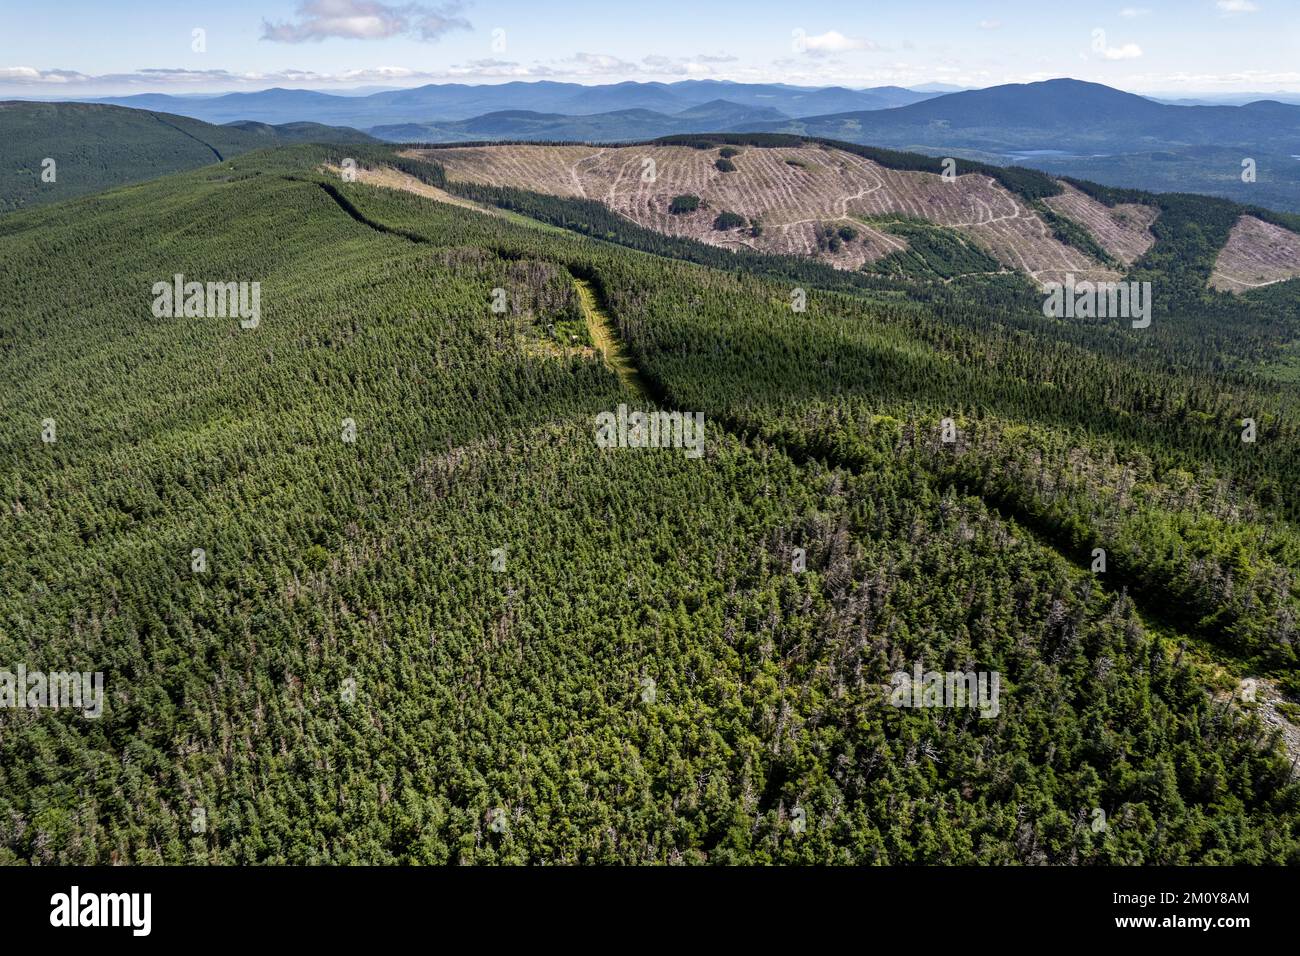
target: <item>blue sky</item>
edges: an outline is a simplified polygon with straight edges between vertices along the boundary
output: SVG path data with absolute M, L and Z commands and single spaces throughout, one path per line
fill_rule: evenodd
M 411 86 L 431 82 L 500 82 L 512 79 L 552 79 L 589 83 L 706 78 L 862 87 L 937 82 L 976 87 L 1070 75 L 1138 92 L 1300 91 L 1300 0 L 1137 0 L 1133 3 L 959 0 L 751 2 L 588 0 L 481 0 L 450 4 L 376 0 L 115 0 L 56 0 L 19 6 L 10 0 L 0 22 L 0 95 L 70 97 L 129 92 L 209 92 L 285 86 L 332 90 L 368 86 Z

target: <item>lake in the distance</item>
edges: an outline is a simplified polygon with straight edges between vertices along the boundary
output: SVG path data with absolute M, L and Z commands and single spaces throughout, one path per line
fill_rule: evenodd
M 1031 149 L 1009 152 L 1004 154 L 1010 162 L 1015 163 L 1020 161 L 1052 157 L 1076 159 L 1095 158 L 1104 158 L 1112 154 L 1077 154 L 1057 149 Z

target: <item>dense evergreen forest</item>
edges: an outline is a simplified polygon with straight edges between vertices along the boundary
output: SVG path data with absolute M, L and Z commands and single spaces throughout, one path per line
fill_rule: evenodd
M 1299 693 L 1300 434 L 1295 421 L 1300 282 L 1235 297 L 1206 288 L 1210 265 L 1240 206 L 1196 196 L 1158 196 L 1157 242 L 1130 272 L 1156 288 L 1153 325 L 1043 318 L 1040 293 L 1013 274 L 946 280 L 943 263 L 983 254 L 904 221 L 920 252 L 868 273 L 719 249 L 639 229 L 594 203 L 447 182 L 437 166 L 363 145 L 269 149 L 163 179 L 0 218 L 1 455 L 0 662 L 105 672 L 105 714 L 0 710 L 0 863 L 415 863 L 1300 864 L 1300 783 L 1273 721 Z M 581 290 L 592 289 L 656 406 L 705 415 L 705 452 L 602 448 L 592 439 L 595 415 L 645 402 L 588 346 Z M 152 288 L 178 273 L 198 281 L 260 281 L 261 319 L 155 317 Z M 999 712 L 890 705 L 891 674 L 922 670 L 999 672 Z M 396 168 L 469 201 L 512 210 L 510 218 L 339 178 L 325 170 L 345 158 Z M 1043 174 L 1002 170 L 1007 186 L 1041 199 Z M 1131 201 L 1121 192 L 1087 186 L 1105 202 Z
M 305 122 L 271 125 L 259 122 L 215 125 L 180 115 L 94 103 L 46 103 L 0 100 L 0 214 L 17 209 L 49 203 L 199 167 L 269 146 L 306 142 L 370 143 L 372 138 L 355 130 Z

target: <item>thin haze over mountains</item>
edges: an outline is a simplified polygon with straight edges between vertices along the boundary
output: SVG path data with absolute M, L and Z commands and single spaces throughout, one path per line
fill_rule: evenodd
M 86 98 L 156 92 L 208 94 L 284 87 L 341 91 L 362 87 L 416 87 L 432 82 L 491 83 L 551 81 L 591 84 L 709 79 L 859 89 L 895 86 L 938 93 L 1069 76 L 1135 92 L 1194 98 L 1259 90 L 1300 92 L 1300 74 L 1295 69 L 1294 6 L 1280 0 L 1145 0 L 1139 5 L 1047 5 L 1029 0 L 936 0 L 923 4 L 873 4 L 855 8 L 829 0 L 809 0 L 794 7 L 774 0 L 754 0 L 743 8 L 668 0 L 649 5 L 619 4 L 595 10 L 513 0 L 405 3 L 376 0 L 239 0 L 200 6 L 152 0 L 107 4 L 93 0 L 63 0 L 22 10 L 22 29 L 0 35 L 0 94 L 4 96 Z
M 1024 164 L 1114 185 L 1169 190 L 1185 187 L 1246 200 L 1235 170 L 1245 156 L 1263 171 L 1251 196 L 1281 208 L 1300 209 L 1295 113 L 1300 96 L 1292 5 L 1271 0 L 1157 0 L 1086 8 L 1015 0 L 993 3 L 952 0 L 851 9 L 826 0 L 790 5 L 759 0 L 737 10 L 673 0 L 587 12 L 513 0 L 402 4 L 380 0 L 242 0 L 194 9 L 154 0 L 108 5 L 84 0 L 25 10 L 21 43 L 13 30 L 0 37 L 0 97 L 111 103 L 217 123 L 313 123 L 348 128 L 387 141 L 568 140 L 608 142 L 701 132 L 780 131 L 1001 163 Z M 69 44 L 68 23 L 82 41 Z
M 715 103 L 726 103 L 735 111 L 748 110 L 755 121 L 902 106 L 940 95 L 890 86 L 856 91 L 841 87 L 810 88 L 783 84 L 746 84 L 713 80 L 688 80 L 669 84 L 626 81 L 612 84 L 589 85 L 548 81 L 518 82 L 491 85 L 429 84 L 413 89 L 382 91 L 363 96 L 347 96 L 306 90 L 280 89 L 206 97 L 147 94 L 104 98 L 100 101 L 137 108 L 158 109 L 219 123 L 241 120 L 272 122 L 307 120 L 369 128 L 386 124 L 455 121 L 506 110 L 566 115 L 588 115 L 625 110 L 644 110 L 668 115 L 688 114 Z M 735 122 L 729 114 L 720 118 L 725 122 Z

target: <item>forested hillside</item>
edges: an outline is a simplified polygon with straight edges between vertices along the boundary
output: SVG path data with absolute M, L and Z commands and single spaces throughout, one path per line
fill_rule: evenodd
M 916 268 L 849 274 L 818 263 L 719 249 L 637 228 L 595 202 L 450 184 L 441 168 L 381 149 L 298 146 L 255 153 L 108 194 L 0 217 L 0 305 L 0 452 L 12 465 L 0 478 L 0 660 L 105 673 L 104 716 L 0 710 L 0 862 L 53 863 L 1253 863 L 1300 864 L 1300 788 L 1274 723 L 1296 706 L 1300 609 L 1300 433 L 1294 420 L 1298 283 L 1231 295 L 1207 284 L 1240 207 L 1197 197 L 1166 197 L 1131 275 L 1157 287 L 1152 325 L 1044 318 L 1041 296 L 1022 278 L 999 275 L 940 281 Z M 657 406 L 705 416 L 705 451 L 601 448 L 593 438 L 597 414 L 646 403 L 579 334 L 595 300 Z M 999 673 L 998 712 L 890 705 L 891 674 L 915 668 Z M 179 273 L 194 281 L 261 282 L 261 319 L 156 317 L 153 287 Z M 335 176 L 344 157 L 393 168 L 458 193 L 459 205 Z M 1147 199 L 1074 183 L 1107 208 Z M 464 208 L 472 200 L 509 206 L 512 218 Z
M 54 202 L 187 169 L 194 169 L 259 148 L 297 142 L 361 143 L 372 139 L 356 130 L 298 122 L 275 126 L 258 123 L 238 123 L 220 127 L 183 116 L 96 104 L 20 102 L 0 102 L 0 213 L 27 206 Z

